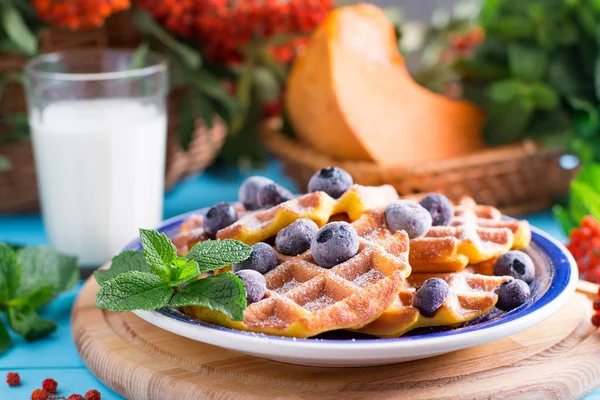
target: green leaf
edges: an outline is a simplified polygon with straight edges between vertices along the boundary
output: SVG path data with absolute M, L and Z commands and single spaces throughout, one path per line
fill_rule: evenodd
M 596 99 L 600 101 L 600 56 L 598 56 L 595 61 L 594 68 L 594 84 Z
M 560 99 L 558 93 L 550 86 L 546 84 L 538 82 L 534 82 L 529 87 L 530 91 L 530 95 L 534 104 L 539 108 L 543 110 L 554 110 L 558 108 Z
M 487 25 L 486 32 L 489 34 L 493 34 L 498 35 L 507 40 L 519 39 L 532 37 L 535 31 L 534 23 L 530 18 L 523 16 L 506 16 L 493 21 L 492 21 Z
M 576 96 L 585 91 L 587 86 L 589 85 L 587 81 L 582 75 L 579 67 L 573 54 L 566 52 L 560 52 L 553 56 L 549 64 L 547 78 L 549 84 L 557 91 L 561 94 L 571 96 Z
M 18 251 L 17 255 L 21 263 L 23 270 L 21 281 L 18 292 L 18 296 L 23 296 L 39 289 L 44 286 L 51 285 L 53 289 L 52 298 L 64 291 L 73 288 L 79 280 L 79 271 L 76 257 L 61 254 L 48 247 L 27 247 Z
M 129 69 L 138 69 L 142 68 L 146 66 L 148 54 L 149 54 L 150 46 L 149 41 L 145 40 L 138 46 L 133 54 L 130 62 Z
M 46 336 L 55 331 L 57 326 L 54 322 L 40 317 L 35 311 L 21 312 L 14 308 L 9 308 L 7 313 L 9 324 L 12 330 L 28 341 L 32 341 Z
M 187 285 L 182 292 L 177 293 L 173 298 L 170 305 L 174 307 L 188 306 L 192 305 L 205 307 L 222 312 L 234 320 L 239 321 L 243 320 L 243 312 L 246 307 L 246 293 L 244 285 L 238 277 L 230 273 L 225 273 L 201 279 Z
M 154 230 L 140 229 L 140 238 L 146 261 L 154 273 L 160 277 L 165 282 L 169 282 L 171 275 L 171 264 L 176 257 L 176 248 L 167 236 Z
M 124 251 L 113 258 L 109 269 L 105 270 L 99 270 L 94 272 L 94 276 L 98 284 L 102 285 L 107 281 L 123 273 L 131 271 L 136 271 L 148 273 L 152 273 L 153 272 L 146 260 L 143 252 L 139 251 Z
M 227 111 L 230 119 L 242 111 L 242 107 L 225 89 L 219 80 L 213 74 L 206 70 L 202 69 L 203 70 L 189 71 L 188 74 L 189 83 L 202 93 L 223 105 Z
M 488 94 L 493 101 L 500 103 L 507 103 L 512 101 L 518 97 L 524 97 L 526 94 L 526 89 L 524 85 L 521 81 L 514 79 L 506 79 L 494 82 L 490 85 L 488 90 Z
M 538 80 L 542 79 L 546 72 L 548 63 L 546 55 L 541 49 L 529 46 L 528 47 L 517 44 L 511 44 L 508 48 L 508 58 L 510 71 L 512 75 L 518 78 L 526 80 Z
M 1 2 L 0 16 L 3 29 L 11 40 L 17 45 L 21 52 L 28 56 L 32 56 L 36 54 L 38 50 L 36 37 L 27 26 L 17 9 L 8 1 Z
M 167 306 L 173 294 L 173 289 L 154 274 L 147 273 L 136 271 L 130 271 L 119 275 L 103 284 L 97 294 L 96 303 L 96 307 L 107 309 L 111 311 L 122 312 L 137 310 L 152 310 Z
M 596 192 L 589 186 L 581 182 L 575 181 L 571 182 L 569 207 L 571 216 L 579 226 L 586 215 L 592 215 L 595 219 L 600 220 L 600 194 Z
M 0 351 L 3 351 L 9 348 L 11 343 L 11 339 L 10 335 L 1 318 L 0 319 Z
M 498 17 L 499 12 L 502 0 L 488 0 L 483 2 L 479 17 L 481 23 L 484 27 L 490 24 L 494 20 Z
M 211 240 L 200 242 L 191 249 L 185 258 L 193 260 L 198 263 L 200 273 L 208 272 L 246 260 L 252 252 L 252 247 L 238 241 L 231 239 L 223 240 Z
M 0 155 L 0 172 L 3 172 L 11 170 L 12 166 L 12 164 L 11 160 L 7 157 L 1 154 Z
M 489 111 L 484 127 L 484 136 L 488 143 L 494 145 L 510 143 L 517 139 L 522 137 L 533 115 L 534 108 L 532 104 L 526 100 L 518 98 L 513 101 L 505 103 L 496 103 Z
M 52 285 L 47 285 L 41 287 L 22 296 L 13 299 L 8 302 L 8 306 L 17 308 L 20 311 L 33 311 L 45 305 L 51 301 L 54 296 L 54 289 Z
M 592 163 L 588 163 L 581 168 L 577 175 L 575 179 L 578 182 L 584 183 L 594 189 L 598 193 L 600 194 L 600 164 Z
M 568 210 L 561 206 L 557 205 L 552 208 L 553 215 L 562 227 L 563 231 L 567 237 L 570 235 L 571 230 L 577 226 L 577 225 L 569 213 Z
M 178 258 L 174 260 L 175 272 L 174 277 L 169 283 L 170 286 L 178 285 L 182 283 L 195 281 L 200 274 L 198 263 L 193 260 L 186 259 L 182 258 Z
M 22 267 L 15 252 L 13 250 L 9 245 L 0 242 L 0 304 L 5 303 L 11 299 L 16 295 L 22 275 Z
M 142 32 L 151 35 L 157 39 L 178 56 L 183 62 L 187 66 L 192 69 L 196 69 L 200 67 L 202 63 L 202 59 L 200 53 L 191 47 L 184 44 L 178 41 L 161 27 L 152 17 L 149 13 L 138 10 L 133 13 L 133 22 Z
M 196 125 L 196 118 L 194 112 L 194 91 L 188 91 L 183 102 L 180 103 L 178 126 L 179 134 L 179 143 L 183 150 L 187 151 L 191 142 L 192 141 Z

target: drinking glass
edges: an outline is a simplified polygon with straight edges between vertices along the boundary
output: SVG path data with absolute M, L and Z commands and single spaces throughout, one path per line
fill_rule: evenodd
M 47 54 L 36 58 L 27 63 L 25 77 L 31 130 L 44 225 L 50 243 L 56 250 L 78 256 L 82 266 L 98 266 L 110 259 L 120 247 L 137 234 L 138 228 L 153 228 L 162 220 L 162 214 L 167 124 L 166 107 L 167 79 L 167 62 L 161 57 L 150 53 L 143 62 L 133 57 L 132 51 L 104 49 L 86 49 Z

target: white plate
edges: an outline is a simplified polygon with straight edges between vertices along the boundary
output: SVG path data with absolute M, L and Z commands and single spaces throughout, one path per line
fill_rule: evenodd
M 194 320 L 172 309 L 166 309 L 150 312 L 138 310 L 135 314 L 150 323 L 168 331 L 191 339 L 255 356 L 295 364 L 321 366 L 349 367 L 383 365 L 425 358 L 489 342 L 512 335 L 531 327 L 552 315 L 564 305 L 575 290 L 578 277 L 576 264 L 569 252 L 557 241 L 538 229 L 532 228 L 532 243 L 526 252 L 535 260 L 537 277 L 531 286 L 532 296 L 528 302 L 516 309 L 487 321 L 451 330 L 421 333 L 392 339 L 365 338 L 323 339 L 317 338 L 303 339 L 287 338 L 239 331 Z M 167 221 L 158 229 L 171 237 L 175 235 L 180 225 L 190 214 L 186 214 Z M 138 240 L 129 244 L 124 250 L 142 249 Z

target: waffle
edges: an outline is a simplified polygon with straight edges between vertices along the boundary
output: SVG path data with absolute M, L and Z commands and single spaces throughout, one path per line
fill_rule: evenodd
M 311 219 L 320 226 L 330 221 L 334 215 L 343 214 L 351 221 L 355 221 L 367 210 L 384 207 L 390 202 L 399 198 L 393 187 L 388 185 L 377 187 L 369 187 L 358 185 L 354 185 L 338 199 L 334 199 L 323 192 L 308 193 L 269 209 L 249 213 L 235 223 L 217 232 L 217 239 L 235 239 L 250 245 L 263 241 L 275 236 L 279 231 L 298 219 L 303 218 Z
M 412 239 L 410 243 L 410 263 L 414 272 L 454 272 L 459 271 L 469 264 L 479 264 L 495 258 L 511 249 L 521 249 L 527 246 L 531 239 L 531 232 L 527 221 L 507 220 L 502 220 L 500 211 L 493 207 L 477 205 L 471 198 L 464 198 L 455 205 L 455 215 L 450 226 L 433 226 L 424 237 Z
M 243 321 L 234 321 L 217 311 L 195 306 L 183 307 L 182 311 L 191 317 L 231 328 L 260 333 L 304 338 L 313 336 L 326 331 L 342 329 L 350 330 L 359 329 L 378 318 L 396 298 L 410 271 L 408 263 L 408 238 L 405 232 L 399 232 L 379 242 L 361 239 L 358 253 L 349 260 L 330 269 L 321 268 L 313 261 L 309 251 L 297 257 L 280 256 L 281 264 L 265 275 L 267 286 L 267 293 L 264 299 L 248 306 L 245 311 Z
M 383 337 L 398 337 L 409 331 L 417 328 L 443 326 L 456 327 L 487 313 L 494 307 L 498 299 L 493 290 L 501 284 L 514 278 L 507 276 L 499 277 L 465 273 L 449 273 L 439 276 L 449 284 L 450 290 L 449 295 L 433 317 L 424 317 L 412 304 L 416 289 L 423 281 L 437 275 L 433 274 L 415 274 L 410 276 L 406 284 L 392 304 L 378 319 L 356 331 L 363 333 Z

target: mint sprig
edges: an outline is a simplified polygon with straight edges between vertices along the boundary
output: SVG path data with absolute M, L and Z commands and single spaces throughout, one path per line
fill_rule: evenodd
M 96 300 L 97 307 L 119 312 L 139 310 L 154 310 L 168 306 L 175 307 L 194 305 L 205 307 L 222 312 L 235 320 L 242 320 L 246 302 L 246 292 L 243 284 L 238 277 L 230 273 L 221 274 L 198 279 L 199 275 L 248 259 L 253 249 L 237 240 L 211 240 L 199 243 L 192 248 L 186 257 L 178 257 L 174 246 L 167 236 L 156 231 L 140 229 L 140 237 L 143 251 L 126 251 L 113 258 L 111 266 L 108 270 L 97 271 L 94 275 L 100 286 Z
M 13 331 L 28 340 L 34 340 L 45 336 L 56 330 L 56 324 L 39 316 L 36 310 L 52 301 L 58 294 L 75 286 L 79 277 L 79 272 L 76 258 L 64 255 L 46 247 L 17 247 L 0 242 L 0 310 L 6 314 L 6 320 Z M 9 332 L 0 317 L 0 351 L 7 349 L 12 341 Z

